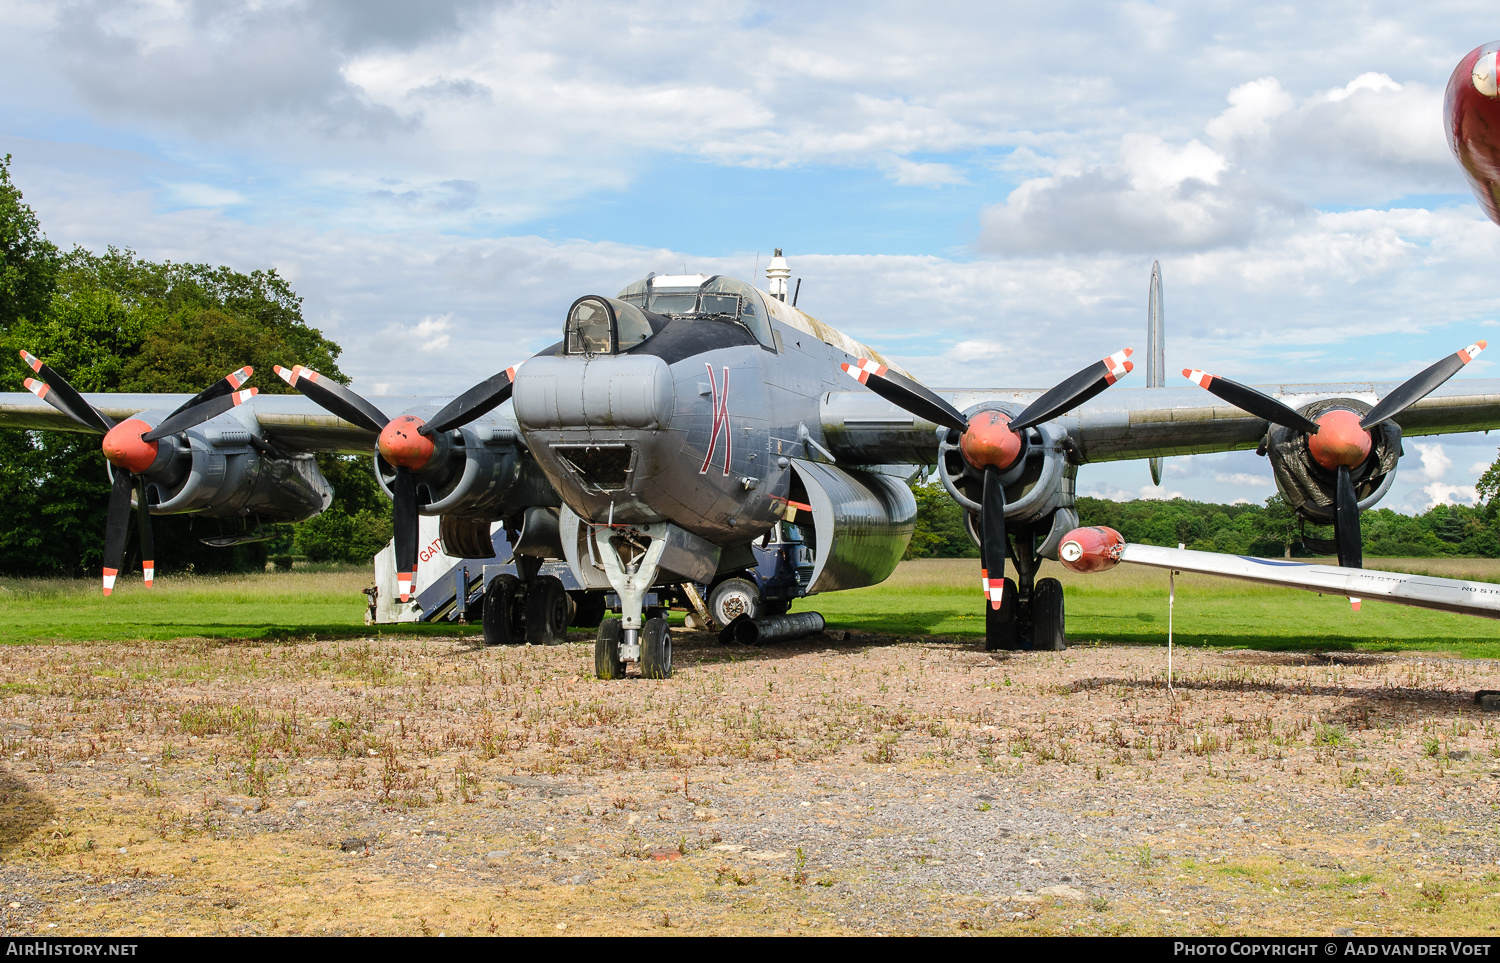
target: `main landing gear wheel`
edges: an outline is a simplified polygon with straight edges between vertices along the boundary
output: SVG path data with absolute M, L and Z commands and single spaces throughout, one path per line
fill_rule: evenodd
M 641 638 L 640 664 L 642 677 L 652 679 L 666 679 L 671 677 L 673 665 L 672 658 L 672 640 L 669 626 L 665 618 L 651 618 L 646 621 Z
M 501 574 L 491 580 L 484 593 L 482 622 L 484 644 L 489 645 L 518 644 L 524 642 L 523 615 L 519 597 L 520 581 L 515 575 Z
M 569 598 L 561 580 L 553 576 L 537 576 L 527 591 L 525 606 L 525 639 L 528 644 L 554 645 L 566 642 L 566 630 L 569 619 Z
M 985 647 L 986 651 L 1003 650 L 1016 650 L 1020 646 L 1018 617 L 1019 603 L 1018 591 L 1014 580 L 1006 578 L 1003 586 L 1001 607 L 997 611 L 986 602 L 986 632 Z
M 1055 578 L 1044 578 L 1036 582 L 1031 606 L 1033 649 L 1039 651 L 1062 651 L 1066 649 L 1064 597 L 1062 584 Z
M 708 602 L 709 614 L 718 625 L 727 626 L 741 615 L 747 615 L 753 619 L 760 615 L 762 604 L 759 592 L 754 583 L 742 578 L 730 578 L 718 584 L 710 594 Z
M 595 644 L 595 665 L 597 678 L 604 680 L 622 679 L 625 675 L 625 664 L 619 655 L 623 630 L 621 619 L 611 618 L 603 621 L 599 628 Z

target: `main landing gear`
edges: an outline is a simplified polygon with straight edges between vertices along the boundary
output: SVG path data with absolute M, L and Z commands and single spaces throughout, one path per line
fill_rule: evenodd
M 515 562 L 520 575 L 502 574 L 492 579 L 486 588 L 483 604 L 483 631 L 485 645 L 527 644 L 552 645 L 564 643 L 569 624 L 592 627 L 599 624 L 604 605 L 603 592 L 568 592 L 559 578 L 539 574 L 542 559 L 518 555 Z
M 1055 578 L 1034 578 L 1042 560 L 1035 552 L 1036 533 L 1028 527 L 1017 526 L 1008 536 L 1008 555 L 1015 567 L 1017 579 L 1005 578 L 1001 607 L 997 610 L 986 601 L 986 650 L 1015 650 L 1062 651 L 1066 649 L 1064 597 L 1061 583 Z

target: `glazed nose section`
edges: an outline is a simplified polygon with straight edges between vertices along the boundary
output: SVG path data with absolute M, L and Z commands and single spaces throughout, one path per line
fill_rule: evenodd
M 388 422 L 379 434 L 378 445 L 381 454 L 387 462 L 395 466 L 416 471 L 426 465 L 431 458 L 435 449 L 434 443 L 418 431 L 426 424 L 423 419 L 410 415 L 402 415 Z
M 1010 418 L 1003 413 L 995 411 L 983 411 L 973 416 L 960 440 L 960 447 L 965 459 L 976 468 L 992 467 L 1002 471 L 1015 463 L 1021 447 L 1021 437 L 1009 427 Z
M 158 443 L 144 441 L 141 436 L 151 430 L 151 426 L 138 419 L 130 419 L 118 424 L 106 434 L 102 443 L 102 450 L 111 464 L 133 473 L 140 473 L 150 467 L 157 457 Z
M 1360 426 L 1360 416 L 1349 410 L 1332 410 L 1317 418 L 1320 430 L 1308 438 L 1311 457 L 1322 467 L 1332 470 L 1340 466 L 1353 468 L 1363 463 L 1370 453 L 1372 442 L 1370 433 Z

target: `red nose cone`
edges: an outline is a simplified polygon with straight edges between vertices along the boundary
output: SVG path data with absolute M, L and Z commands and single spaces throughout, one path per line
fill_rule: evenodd
M 1359 425 L 1360 416 L 1352 411 L 1337 409 L 1320 416 L 1317 420 L 1320 427 L 1318 433 L 1309 437 L 1309 447 L 1312 458 L 1322 467 L 1333 470 L 1340 466 L 1353 468 L 1363 463 L 1370 453 L 1372 441 L 1369 432 Z
M 413 470 L 421 469 L 431 458 L 435 447 L 432 441 L 418 432 L 426 423 L 416 416 L 403 415 L 391 420 L 380 433 L 378 443 L 381 454 L 390 464 Z
M 966 460 L 976 468 L 993 467 L 1000 470 L 1008 469 L 1015 461 L 1021 449 L 1021 437 L 1009 428 L 1009 415 L 994 411 L 984 411 L 973 416 L 960 440 L 960 448 Z
M 114 465 L 133 473 L 139 473 L 149 468 L 158 455 L 158 443 L 142 441 L 141 435 L 151 430 L 151 426 L 138 419 L 130 419 L 118 424 L 105 435 L 101 446 L 106 457 Z

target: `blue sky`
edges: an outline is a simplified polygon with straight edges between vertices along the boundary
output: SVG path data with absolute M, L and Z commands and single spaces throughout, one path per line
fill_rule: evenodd
M 472 383 L 554 339 L 566 305 L 583 292 L 613 291 L 650 270 L 702 270 L 744 276 L 780 246 L 803 281 L 802 308 L 895 356 L 931 384 L 956 387 L 1040 387 L 1141 337 L 1150 264 L 1160 258 L 1166 284 L 1169 368 L 1200 367 L 1253 383 L 1400 379 L 1456 348 L 1496 332 L 1500 230 L 1481 217 L 1442 139 L 1441 90 L 1461 55 L 1492 37 L 1492 12 L 1480 4 L 1327 3 L 1314 10 L 1228 3 L 912 4 L 629 3 L 331 0 L 126 0 L 47 3 L 13 0 L 0 8 L 0 147 L 54 242 L 130 246 L 145 256 L 277 268 L 296 284 L 309 319 L 346 347 L 341 364 L 369 394 L 440 392 Z M 1163 489 L 1150 490 L 1144 464 L 1086 467 L 1079 482 L 1085 493 L 1261 501 L 1274 490 L 1262 459 L 1242 453 L 1171 460 Z M 1388 506 L 1406 510 L 1467 497 L 1496 445 L 1481 435 L 1412 441 Z M 1483 356 L 1464 376 L 1494 376 L 1493 355 Z

